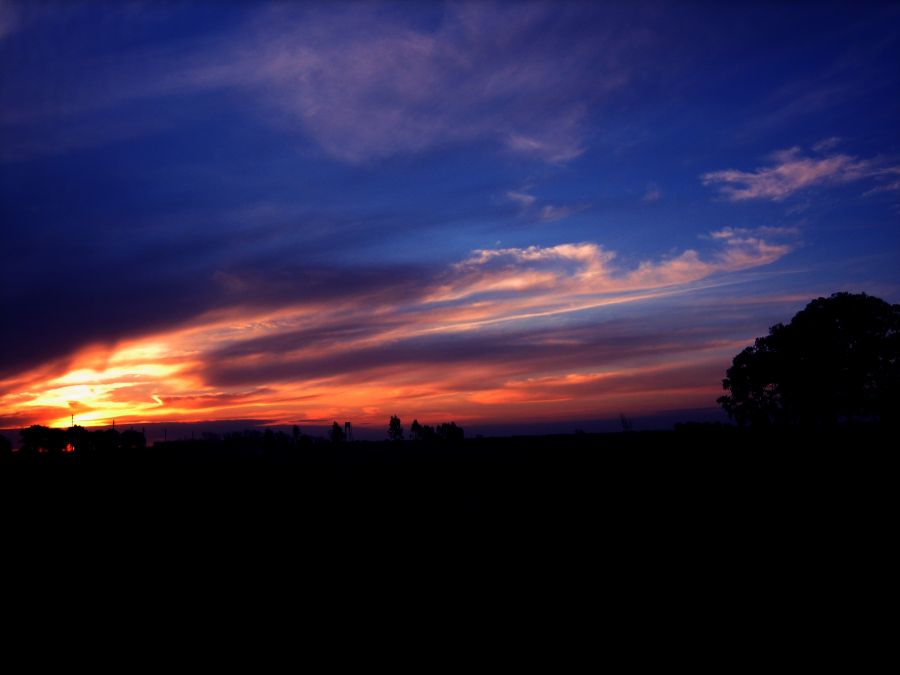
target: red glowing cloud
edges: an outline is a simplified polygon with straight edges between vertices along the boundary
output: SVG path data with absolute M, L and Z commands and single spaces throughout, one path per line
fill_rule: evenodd
M 239 306 L 198 316 L 181 328 L 78 352 L 62 366 L 45 365 L 0 382 L 0 415 L 17 426 L 35 423 L 66 426 L 74 415 L 79 424 L 236 419 L 265 419 L 277 423 L 347 419 L 376 425 L 396 410 L 425 420 L 489 421 L 548 420 L 711 405 L 725 364 L 747 338 L 723 338 L 717 326 L 689 323 L 670 314 L 671 324 L 664 328 L 651 315 L 673 312 L 675 307 L 698 306 L 697 293 L 718 286 L 725 275 L 771 263 L 790 251 L 789 243 L 770 243 L 752 232 L 723 231 L 712 236 L 720 248 L 706 260 L 693 250 L 626 270 L 615 265 L 615 254 L 592 243 L 513 249 L 479 250 L 397 301 L 370 293 L 329 305 L 311 302 L 255 309 Z

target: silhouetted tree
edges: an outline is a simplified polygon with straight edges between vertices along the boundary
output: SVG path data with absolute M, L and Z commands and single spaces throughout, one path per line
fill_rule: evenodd
M 411 425 L 410 430 L 410 434 L 413 440 L 422 440 L 422 427 L 419 423 L 415 418 Z
M 21 442 L 21 451 L 25 453 L 48 454 L 53 454 L 60 453 L 67 443 L 65 430 L 57 429 L 39 425 L 33 425 L 20 431 Z
M 70 452 L 81 452 L 87 450 L 91 444 L 91 433 L 83 427 L 79 425 L 75 425 L 68 428 L 66 432 L 66 436 L 67 444 L 66 449 Z
M 746 348 L 735 357 L 722 387 L 730 393 L 717 399 L 727 413 L 741 425 L 756 428 L 787 426 L 807 428 L 827 428 L 839 423 L 853 420 L 895 422 L 900 404 L 900 307 L 865 294 L 835 293 L 831 297 L 814 299 L 786 325 L 780 324 L 771 327 L 768 336 L 757 338 L 754 345 Z
M 437 435 L 434 427 L 430 425 L 423 425 L 420 430 L 421 440 L 428 442 L 433 441 L 437 438 Z
M 437 431 L 439 438 L 444 441 L 451 442 L 460 442 L 464 440 L 464 431 L 461 427 L 457 426 L 455 422 L 441 424 Z
M 11 443 L 7 437 L 1 434 L 0 435 L 0 458 L 11 456 L 12 452 L 12 447 Z
M 390 418 L 388 430 L 388 439 L 394 441 L 399 441 L 403 439 L 404 433 L 400 418 L 396 415 L 394 415 Z
M 145 433 L 134 430 L 126 430 L 120 434 L 120 447 L 124 449 L 143 449 L 146 445 Z
M 99 431 L 92 433 L 92 443 L 99 453 L 104 454 L 108 454 L 118 449 L 120 445 L 120 433 L 114 428 Z
M 333 443 L 341 443 L 344 439 L 344 432 L 342 427 L 335 420 L 334 422 L 329 435 L 330 439 Z

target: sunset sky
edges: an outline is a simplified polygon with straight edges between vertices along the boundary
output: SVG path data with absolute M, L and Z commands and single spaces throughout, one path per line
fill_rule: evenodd
M 386 427 L 388 416 L 519 431 L 535 424 L 631 417 L 691 419 L 715 408 L 725 371 L 736 352 L 822 294 L 863 291 L 900 303 L 900 3 L 524 2 L 493 3 L 0 2 L 0 429 L 36 424 L 93 425 L 241 420 L 312 427 L 348 420 L 359 426 Z

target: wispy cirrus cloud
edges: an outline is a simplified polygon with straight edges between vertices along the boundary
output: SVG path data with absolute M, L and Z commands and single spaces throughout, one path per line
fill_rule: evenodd
M 524 209 L 527 209 L 533 205 L 538 200 L 535 196 L 524 191 L 508 191 L 506 194 L 507 199 L 519 205 Z
M 396 13 L 389 4 L 359 3 L 318 5 L 262 4 L 237 25 L 192 44 L 124 50 L 107 59 L 96 55 L 83 62 L 51 64 L 45 74 L 62 93 L 47 111 L 43 83 L 19 82 L 3 101 L 2 119 L 20 128 L 44 117 L 66 123 L 135 101 L 164 100 L 200 92 L 227 90 L 245 94 L 243 101 L 279 129 L 308 136 L 334 160 L 356 164 L 468 143 L 488 144 L 499 151 L 554 164 L 570 162 L 587 149 L 589 109 L 623 86 L 630 78 L 636 44 L 621 30 L 602 32 L 574 45 L 564 40 L 561 32 L 545 31 L 546 24 L 579 24 L 578 4 L 516 3 L 464 3 L 448 3 L 437 21 L 423 21 L 416 12 Z M 65 148 L 103 142 L 102 125 L 97 133 L 87 129 Z M 22 142 L 10 159 L 26 157 L 31 145 Z M 143 9 L 151 18 L 163 10 L 151 6 Z M 47 154 L 46 142 L 35 152 Z M 135 135 L 145 128 L 136 123 Z
M 835 148 L 841 144 L 842 140 L 840 137 L 834 136 L 820 140 L 811 147 L 814 152 L 821 153 L 826 152 Z
M 554 401 L 571 415 L 572 400 L 595 406 L 616 406 L 612 392 L 657 404 L 666 398 L 659 381 L 655 400 L 648 387 L 654 373 L 664 379 L 670 376 L 671 396 L 710 397 L 718 383 L 697 371 L 699 361 L 718 362 L 736 346 L 710 329 L 686 326 L 680 334 L 650 328 L 644 316 L 623 327 L 590 313 L 685 296 L 718 283 L 714 277 L 766 265 L 788 253 L 791 243 L 774 243 L 751 229 L 718 232 L 710 241 L 715 248 L 705 256 L 694 250 L 629 266 L 618 264 L 616 254 L 594 242 L 475 250 L 465 259 L 438 272 L 395 275 L 381 273 L 326 293 L 299 289 L 289 280 L 274 288 L 270 278 L 228 272 L 224 292 L 208 311 L 161 332 L 151 323 L 146 335 L 112 343 L 88 345 L 54 368 L 38 367 L 0 380 L 0 413 L 21 423 L 61 421 L 75 413 L 84 424 L 119 420 L 260 418 L 260 411 L 277 420 L 343 418 L 369 421 L 400 405 L 430 419 L 451 416 L 460 420 L 534 414 L 533 404 L 552 417 Z M 552 323 L 567 317 L 578 319 L 569 325 Z M 692 376 L 675 376 L 694 368 Z
M 461 142 L 489 141 L 513 153 L 555 163 L 571 161 L 585 150 L 586 103 L 621 86 L 630 76 L 622 54 L 631 50 L 623 36 L 605 35 L 583 45 L 564 45 L 543 29 L 547 22 L 566 22 L 568 8 L 532 3 L 519 4 L 463 3 L 448 5 L 437 28 L 423 28 L 357 5 L 348 13 L 340 7 L 296 10 L 280 7 L 265 14 L 256 25 L 254 41 L 242 45 L 234 53 L 236 68 L 224 71 L 217 67 L 192 73 L 199 83 L 216 83 L 220 78 L 260 89 L 264 99 L 291 117 L 334 158 L 354 163 Z
M 587 210 L 591 206 L 587 204 L 553 205 L 549 204 L 543 206 L 540 210 L 539 217 L 541 221 L 546 222 L 561 220 L 577 213 Z
M 647 203 L 654 203 L 659 201 L 662 197 L 662 193 L 658 186 L 654 183 L 649 184 L 645 193 L 641 200 Z
M 900 166 L 895 167 L 890 167 L 881 172 L 880 177 L 888 182 L 883 182 L 865 193 L 866 196 L 879 193 L 900 191 Z
M 0 41 L 14 32 L 17 28 L 19 21 L 18 13 L 12 3 L 7 0 L 0 0 Z
M 553 300 L 547 304 L 576 308 L 580 305 L 573 300 L 608 294 L 658 290 L 699 281 L 717 273 L 733 272 L 774 262 L 792 250 L 793 242 L 783 240 L 793 238 L 794 231 L 783 228 L 767 228 L 768 232 L 752 229 L 726 229 L 708 235 L 721 243 L 719 249 L 706 258 L 693 249 L 659 260 L 646 260 L 631 269 L 616 265 L 617 254 L 593 242 L 569 243 L 548 247 L 509 248 L 476 250 L 469 258 L 455 265 L 448 281 L 439 285 L 429 298 L 433 300 L 456 300 L 483 294 L 546 290 L 549 294 L 532 293 L 527 302 Z M 780 236 L 782 241 L 772 241 L 771 235 Z
M 520 207 L 520 213 L 542 222 L 551 222 L 561 220 L 590 208 L 590 204 L 583 203 L 575 204 L 539 204 L 536 196 L 523 190 L 506 192 L 506 198 Z
M 733 242 L 741 238 L 759 238 L 763 237 L 767 239 L 790 238 L 796 237 L 800 235 L 800 230 L 798 227 L 786 226 L 760 226 L 755 228 L 727 227 L 709 233 L 708 237 L 712 239 L 725 240 Z
M 898 167 L 890 167 L 875 159 L 863 159 L 845 154 L 835 154 L 825 155 L 821 153 L 834 148 L 839 140 L 832 138 L 816 144 L 820 154 L 808 154 L 797 146 L 771 154 L 772 164 L 749 171 L 730 169 L 705 173 L 700 177 L 704 185 L 715 187 L 723 197 L 734 202 L 758 199 L 782 201 L 799 192 L 815 187 L 841 185 L 881 176 L 895 172 Z

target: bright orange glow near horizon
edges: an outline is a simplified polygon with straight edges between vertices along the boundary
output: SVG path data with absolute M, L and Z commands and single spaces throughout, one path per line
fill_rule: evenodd
M 704 262 L 692 251 L 658 263 L 642 263 L 636 271 L 619 274 L 609 266 L 613 256 L 590 244 L 521 250 L 480 251 L 450 270 L 440 282 L 404 305 L 363 299 L 334 307 L 312 304 L 261 310 L 242 308 L 205 314 L 182 328 L 101 347 L 87 347 L 60 364 L 42 367 L 3 382 L 0 413 L 20 427 L 35 423 L 67 427 L 73 417 L 82 426 L 247 419 L 272 424 L 327 424 L 336 419 L 380 427 L 392 413 L 426 422 L 511 423 L 611 417 L 714 405 L 724 367 L 749 337 L 726 339 L 693 326 L 660 328 L 647 322 L 648 302 L 656 314 L 679 307 L 704 306 L 695 296 L 719 287 L 712 274 L 766 264 L 777 247 L 744 241 L 727 247 L 714 262 Z M 591 331 L 573 321 L 586 314 L 601 320 L 609 312 L 609 323 Z
M 341 377 L 271 385 L 262 390 L 224 391 L 207 386 L 186 372 L 194 363 L 178 367 L 165 364 L 144 363 L 98 371 L 77 367 L 60 376 L 37 384 L 38 392 L 3 397 L 25 399 L 10 410 L 24 415 L 22 425 L 37 424 L 67 428 L 74 414 L 75 423 L 85 427 L 163 422 L 192 422 L 243 419 L 263 419 L 272 424 L 323 424 L 346 419 L 360 425 L 381 426 L 392 413 L 427 421 L 488 422 L 544 421 L 570 418 L 615 416 L 624 409 L 633 414 L 668 408 L 708 406 L 719 390 L 715 380 L 704 383 L 690 373 L 719 371 L 721 363 L 739 344 L 714 345 L 688 361 L 599 372 L 566 372 L 550 376 L 505 378 L 509 367 L 480 365 L 461 369 L 452 378 L 441 382 L 440 369 L 424 367 L 406 375 L 390 369 L 381 375 L 370 373 L 364 382 L 354 384 Z M 115 351 L 109 361 L 118 361 L 122 352 Z M 656 381 L 658 389 L 648 389 L 649 381 Z
M 199 433 L 293 423 L 315 435 L 335 421 L 366 427 L 359 439 L 374 439 L 396 413 L 406 425 L 456 423 L 475 435 L 613 430 L 625 415 L 638 430 L 667 428 L 678 422 L 724 422 L 722 381 L 736 354 L 818 297 L 849 291 L 900 302 L 900 140 L 896 116 L 900 94 L 899 3 L 705 3 L 431 0 L 423 2 L 117 2 L 0 0 L 0 432 L 0 446 L 28 425 L 145 425 L 154 436 L 160 424 L 192 424 Z

